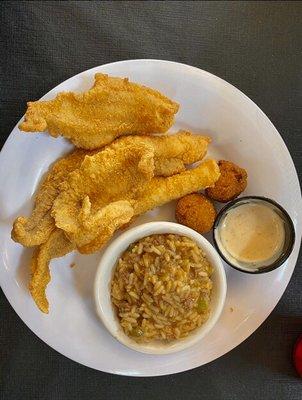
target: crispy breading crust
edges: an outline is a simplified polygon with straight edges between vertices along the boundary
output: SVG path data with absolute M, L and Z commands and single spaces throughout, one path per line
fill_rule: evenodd
M 72 141 L 78 148 L 91 149 L 100 148 L 110 143 L 116 138 L 123 135 L 162 133 L 166 132 L 172 125 L 174 121 L 174 114 L 179 110 L 179 105 L 166 97 L 159 92 L 150 88 L 130 82 L 127 78 L 110 77 L 103 74 L 95 74 L 95 85 L 88 92 L 81 93 L 65 92 L 59 93 L 55 99 L 48 101 L 42 101 L 28 102 L 24 120 L 19 126 L 20 130 L 27 132 L 41 132 L 48 130 L 49 134 L 54 137 L 61 135 Z

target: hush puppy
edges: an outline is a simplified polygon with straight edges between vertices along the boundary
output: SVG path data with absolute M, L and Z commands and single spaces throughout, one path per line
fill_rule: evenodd
M 205 192 L 207 196 L 213 200 L 219 201 L 224 203 L 234 199 L 241 193 L 244 191 L 247 185 L 247 174 L 246 170 L 229 161 L 222 160 L 218 162 L 221 174 L 220 177 L 217 181 L 213 187 L 207 188 Z
M 216 215 L 216 211 L 212 202 L 203 195 L 195 193 L 193 194 L 187 195 L 179 199 L 176 206 L 176 210 L 175 214 L 177 222 L 178 222 L 191 228 L 200 233 L 205 233 L 211 230 L 213 226 L 215 219 Z

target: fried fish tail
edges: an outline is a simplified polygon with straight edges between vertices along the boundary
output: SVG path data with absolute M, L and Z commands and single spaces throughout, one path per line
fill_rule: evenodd
M 74 250 L 74 246 L 66 237 L 62 230 L 57 229 L 52 232 L 47 241 L 39 246 L 34 251 L 31 263 L 31 278 L 29 288 L 31 295 L 39 309 L 44 313 L 49 313 L 49 304 L 46 295 L 46 288 L 51 279 L 49 265 L 52 259 L 61 257 Z

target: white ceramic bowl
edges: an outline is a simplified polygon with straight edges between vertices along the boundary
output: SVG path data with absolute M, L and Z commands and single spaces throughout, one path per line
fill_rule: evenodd
M 97 313 L 105 326 L 114 338 L 126 346 L 140 352 L 152 354 L 167 354 L 182 350 L 191 346 L 200 340 L 211 330 L 218 320 L 224 306 L 227 288 L 226 279 L 224 268 L 220 258 L 214 247 L 201 235 L 195 231 L 185 226 L 176 223 L 168 222 L 150 222 L 131 229 L 121 235 L 114 241 L 109 246 L 104 253 L 97 270 L 94 288 L 96 307 Z M 117 260 L 130 244 L 144 237 L 154 234 L 163 234 L 165 233 L 172 233 L 186 236 L 192 239 L 202 248 L 213 267 L 214 271 L 212 276 L 213 286 L 211 300 L 211 312 L 207 321 L 200 327 L 191 333 L 188 337 L 167 343 L 152 342 L 144 344 L 138 344 L 124 333 L 119 323 L 112 304 L 110 294 L 110 284 L 112 276 Z

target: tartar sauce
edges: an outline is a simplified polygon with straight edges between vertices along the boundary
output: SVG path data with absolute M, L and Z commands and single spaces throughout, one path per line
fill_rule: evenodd
M 258 203 L 245 203 L 229 210 L 226 215 L 219 229 L 220 240 L 223 247 L 230 256 L 236 260 L 253 266 L 262 265 L 266 263 L 272 262 L 279 257 L 283 249 L 285 240 L 285 234 L 284 221 L 273 208 L 268 205 Z

